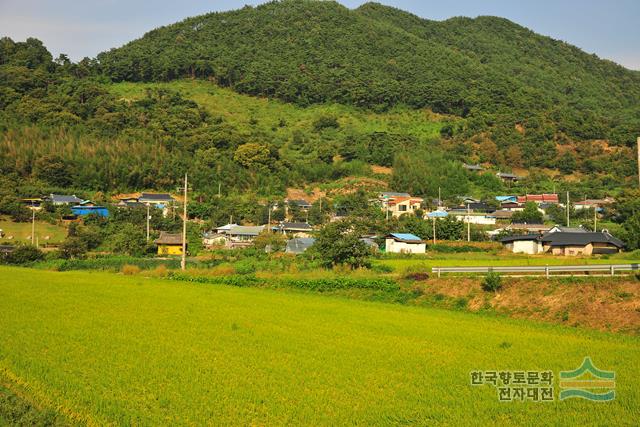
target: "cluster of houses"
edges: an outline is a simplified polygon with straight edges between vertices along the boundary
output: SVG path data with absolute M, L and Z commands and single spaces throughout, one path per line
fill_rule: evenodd
M 109 211 L 107 206 L 99 205 L 89 200 L 85 200 L 73 195 L 50 194 L 46 196 L 35 198 L 28 198 L 22 199 L 23 204 L 30 209 L 38 210 L 42 209 L 44 204 L 49 203 L 56 207 L 63 206 L 69 206 L 71 210 L 71 215 L 63 219 L 72 220 L 84 216 L 92 214 L 104 217 L 109 217 Z M 132 195 L 119 197 L 118 202 L 113 205 L 118 208 L 132 208 L 146 206 L 161 209 L 166 216 L 170 207 L 174 205 L 175 200 L 170 194 L 162 193 L 142 193 L 138 195 Z
M 598 232 L 590 232 L 581 228 L 552 227 L 541 224 L 512 224 L 511 219 L 515 212 L 523 210 L 526 203 L 534 202 L 543 214 L 549 206 L 555 205 L 563 207 L 557 194 L 535 194 L 498 196 L 490 203 L 466 196 L 460 197 L 458 203 L 450 207 L 444 207 L 441 200 L 432 200 L 430 205 L 438 207 L 431 210 L 425 210 L 425 199 L 400 192 L 381 192 L 375 200 L 388 218 L 397 218 L 405 214 L 418 215 L 433 221 L 451 216 L 465 223 L 491 226 L 500 222 L 504 226 L 487 232 L 491 237 L 506 233 L 516 233 L 500 240 L 507 249 L 516 253 L 537 254 L 546 253 L 569 256 L 613 253 L 622 250 L 623 243 L 605 230 Z M 287 235 L 286 253 L 300 254 L 314 244 L 314 228 L 307 223 L 282 221 L 274 225 L 249 226 L 230 223 L 203 233 L 203 245 L 208 248 L 221 247 L 232 249 L 252 246 L 255 239 L 269 227 L 271 232 Z M 22 199 L 25 205 L 36 210 L 40 210 L 45 202 L 56 206 L 68 205 L 72 213 L 69 220 L 91 214 L 107 217 L 109 213 L 107 207 L 70 195 L 51 194 L 40 198 Z M 161 209 L 165 217 L 177 201 L 168 193 L 141 193 L 119 196 L 114 206 L 122 209 L 142 207 Z M 391 253 L 421 254 L 426 252 L 426 242 L 417 236 L 406 233 L 392 233 L 384 237 L 384 251 Z M 155 241 L 159 255 L 181 255 L 183 250 L 182 235 L 163 232 Z M 611 198 L 599 199 L 587 199 L 573 203 L 576 210 L 593 208 L 598 212 L 615 201 Z M 286 200 L 287 206 L 293 203 L 302 211 L 310 209 L 311 204 L 304 200 Z M 361 240 L 377 250 L 378 246 L 375 241 L 379 236 L 363 236 Z M 464 165 L 472 170 L 478 169 L 479 165 Z M 512 179 L 506 177 L 499 173 L 501 179 Z
M 523 211 L 527 203 L 532 202 L 536 204 L 539 211 L 544 215 L 550 206 L 566 207 L 560 202 L 557 194 L 527 194 L 522 196 L 512 195 L 496 196 L 494 201 L 490 203 L 468 196 L 458 196 L 458 203 L 450 207 L 444 206 L 441 200 L 435 199 L 430 202 L 438 208 L 430 211 L 422 210 L 426 203 L 423 198 L 412 196 L 407 193 L 384 192 L 379 195 L 377 202 L 387 217 L 399 217 L 406 214 L 421 212 L 424 219 L 437 219 L 451 216 L 465 223 L 484 225 L 494 225 L 500 221 L 510 222 L 515 212 Z M 587 209 L 594 209 L 599 212 L 616 201 L 612 198 L 608 197 L 603 199 L 587 199 L 573 203 L 574 209 L 578 210 Z

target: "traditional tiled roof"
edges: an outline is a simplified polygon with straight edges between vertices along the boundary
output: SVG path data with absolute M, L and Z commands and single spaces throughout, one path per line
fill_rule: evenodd
M 230 235 L 237 235 L 254 236 L 258 235 L 264 230 L 265 226 L 235 226 L 231 227 L 227 233 Z
M 161 232 L 159 238 L 155 240 L 155 243 L 161 245 L 182 245 L 183 241 L 182 238 L 182 234 L 178 233 L 171 233 Z

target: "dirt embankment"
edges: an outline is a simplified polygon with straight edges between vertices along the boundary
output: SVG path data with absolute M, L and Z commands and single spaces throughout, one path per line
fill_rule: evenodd
M 470 311 L 491 310 L 517 318 L 533 319 L 581 327 L 640 335 L 640 283 L 635 277 L 623 278 L 594 277 L 590 278 L 555 278 L 548 280 L 544 278 L 518 278 L 502 277 L 503 287 L 496 293 L 483 291 L 481 287 L 482 278 L 456 278 L 430 279 L 413 283 L 425 294 L 420 298 L 441 301 L 459 308 L 465 307 Z

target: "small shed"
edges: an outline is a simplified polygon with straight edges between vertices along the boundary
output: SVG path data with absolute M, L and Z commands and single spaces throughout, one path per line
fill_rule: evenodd
M 426 243 L 419 237 L 409 233 L 390 233 L 385 240 L 385 251 L 388 253 L 400 253 L 423 254 L 426 252 Z
M 171 233 L 161 232 L 159 238 L 155 240 L 155 242 L 158 248 L 157 251 L 158 255 L 182 255 L 183 253 L 182 247 L 183 243 L 182 234 L 178 233 Z

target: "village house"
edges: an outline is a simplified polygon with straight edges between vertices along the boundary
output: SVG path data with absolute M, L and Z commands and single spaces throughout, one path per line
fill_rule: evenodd
M 481 165 L 477 164 L 471 164 L 463 163 L 463 168 L 471 172 L 482 172 L 484 169 Z
M 495 199 L 500 203 L 517 203 L 518 196 L 512 195 L 504 195 L 502 196 L 495 196 Z
M 505 210 L 497 210 L 487 215 L 496 219 L 497 220 L 510 220 L 513 216 L 514 212 L 513 211 Z
M 44 199 L 37 197 L 35 198 L 25 198 L 21 199 L 22 204 L 28 208 L 32 210 L 38 211 L 42 209 L 42 204 Z
M 573 205 L 575 210 L 590 209 L 594 209 L 598 212 L 600 212 L 604 209 L 602 208 L 615 203 L 615 199 L 609 197 L 602 199 L 587 199 L 580 201 L 576 201 Z
M 54 206 L 71 205 L 79 205 L 83 200 L 74 195 L 63 195 L 51 194 L 47 197 L 43 198 L 46 202 L 47 201 L 51 202 Z
M 514 174 L 508 173 L 499 172 L 495 175 L 499 178 L 504 182 L 509 183 L 514 183 L 521 179 L 520 178 L 520 177 Z
M 154 242 L 157 246 L 157 255 L 183 255 L 183 243 L 182 234 L 178 233 L 174 234 L 171 233 L 161 232 L 159 238 Z
M 313 230 L 312 226 L 307 223 L 291 222 L 281 222 L 272 228 L 273 231 L 278 232 L 284 234 L 288 236 L 305 238 L 306 237 L 310 237 Z
M 467 210 L 461 209 L 449 210 L 449 215 L 453 216 L 459 221 L 466 223 L 481 225 L 496 225 L 496 218 L 490 214 L 467 212 Z
M 520 253 L 533 255 L 534 254 L 543 253 L 543 247 L 540 239 L 541 235 L 538 233 L 531 233 L 529 234 L 509 236 L 501 239 L 500 241 L 506 249 L 514 253 Z
M 577 232 L 571 231 L 556 231 L 543 234 L 533 233 L 523 235 L 504 237 L 501 241 L 505 248 L 515 253 L 535 254 L 548 253 L 555 255 L 569 256 L 603 254 L 610 254 L 619 252 L 624 246 L 623 242 L 613 236 L 606 231 L 600 232 L 590 232 L 582 230 Z
M 542 203 L 551 204 L 559 204 L 559 198 L 557 194 L 528 194 L 526 195 L 517 197 L 517 203 L 524 204 L 528 202 L 534 202 L 537 204 L 544 204 Z
M 148 206 L 154 207 L 158 209 L 162 209 L 163 216 L 167 216 L 169 213 L 169 208 L 175 203 L 175 199 L 169 194 L 165 193 L 142 193 L 140 197 L 138 198 L 138 202 Z
M 515 212 L 524 210 L 524 205 L 514 202 L 506 201 L 508 202 L 502 202 L 500 207 L 502 208 L 500 210 Z
M 624 246 L 622 241 L 614 237 L 606 231 L 600 232 L 562 232 L 548 233 L 542 236 L 541 241 L 545 252 L 555 255 L 573 256 L 580 255 L 605 254 L 612 254 L 620 252 Z
M 300 210 L 305 211 L 309 210 L 312 207 L 311 203 L 305 200 L 301 199 L 288 199 L 284 201 L 288 208 L 289 206 L 293 205 L 300 209 Z
M 260 226 L 243 226 L 237 225 L 230 228 L 226 233 L 227 240 L 226 243 L 228 248 L 239 248 L 251 246 L 258 235 L 264 231 L 265 227 L 264 225 Z
M 409 233 L 390 233 L 385 239 L 385 252 L 390 253 L 424 254 L 426 251 L 426 243 L 421 239 L 419 237 Z
M 103 206 L 99 206 L 91 204 L 86 204 L 84 205 L 80 205 L 71 207 L 71 210 L 74 215 L 81 216 L 85 216 L 93 214 L 102 217 L 109 217 L 109 212 L 107 208 Z
M 413 197 L 406 193 L 384 192 L 380 194 L 378 199 L 382 209 L 385 213 L 387 217 L 391 216 L 396 217 L 409 213 L 413 213 L 417 210 L 420 209 L 424 200 L 419 197 Z

